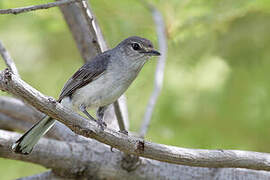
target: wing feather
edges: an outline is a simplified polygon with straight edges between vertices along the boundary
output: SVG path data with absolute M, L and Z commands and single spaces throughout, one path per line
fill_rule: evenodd
M 106 70 L 110 57 L 107 50 L 107 52 L 101 54 L 97 56 L 92 60 L 86 63 L 69 79 L 64 86 L 58 100 L 58 102 L 62 102 L 60 101 L 65 97 L 70 96 L 78 89 L 90 83 L 97 78 Z

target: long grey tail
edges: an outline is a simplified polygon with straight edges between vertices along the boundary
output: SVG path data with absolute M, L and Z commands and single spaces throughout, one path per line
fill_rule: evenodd
M 28 154 L 33 150 L 33 148 L 37 143 L 40 138 L 54 125 L 55 121 L 55 120 L 48 116 L 45 117 L 34 125 L 34 126 L 21 136 L 12 146 L 12 148 L 14 152 L 27 155 Z

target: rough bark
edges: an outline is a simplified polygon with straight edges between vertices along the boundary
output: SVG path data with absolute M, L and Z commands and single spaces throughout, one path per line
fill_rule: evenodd
M 93 141 L 92 144 L 86 143 L 65 142 L 43 138 L 38 144 L 37 147 L 30 156 L 27 156 L 15 154 L 10 151 L 9 147 L 15 139 L 19 137 L 19 134 L 6 131 L 0 130 L 0 156 L 13 159 L 37 163 L 49 168 L 57 169 L 57 168 L 61 167 L 61 171 L 53 171 L 59 175 L 57 176 L 49 171 L 38 175 L 32 176 L 33 179 L 37 178 L 42 179 L 61 179 L 59 176 L 65 175 L 65 179 L 68 177 L 74 179 L 86 177 L 93 179 L 109 179 L 111 180 L 116 179 L 143 180 L 150 179 L 163 180 L 168 179 L 172 180 L 183 179 L 187 180 L 212 179 L 220 180 L 231 179 L 240 179 L 251 180 L 256 179 L 265 180 L 270 178 L 270 172 L 241 169 L 235 168 L 236 169 L 228 168 L 203 168 L 178 165 L 141 158 L 141 165 L 135 170 L 131 172 L 128 172 L 122 169 L 120 162 L 122 157 L 122 153 L 118 151 L 111 152 L 109 147 L 105 147 L 100 143 Z

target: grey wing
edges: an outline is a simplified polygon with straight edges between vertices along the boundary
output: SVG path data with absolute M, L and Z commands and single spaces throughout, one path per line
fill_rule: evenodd
M 70 96 L 78 89 L 90 83 L 94 80 L 98 78 L 106 69 L 108 64 L 110 55 L 106 54 L 108 53 L 104 53 L 97 56 L 92 60 L 83 65 L 66 83 L 63 88 L 58 100 L 58 102 L 62 102 L 60 101 L 65 97 Z

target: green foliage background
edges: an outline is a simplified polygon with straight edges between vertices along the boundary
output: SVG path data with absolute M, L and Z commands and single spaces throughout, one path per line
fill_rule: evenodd
M 163 90 L 156 107 L 150 129 L 147 135 L 147 139 L 155 142 L 190 148 L 228 149 L 237 149 L 270 152 L 269 136 L 270 132 L 270 85 L 269 80 L 270 58 L 270 0 L 195 0 L 151 0 L 163 14 L 165 19 L 168 39 L 168 56 Z M 18 15 L 0 15 L 0 37 L 15 60 L 21 75 L 24 80 L 43 93 L 57 98 L 64 83 L 83 63 L 75 44 L 58 8 L 47 9 Z M 139 35 L 150 39 L 157 44 L 154 24 L 150 13 L 142 6 L 138 0 L 91 0 L 91 4 L 100 24 L 106 39 L 112 47 L 125 38 L 132 35 Z M 140 75 L 127 92 L 131 130 L 135 131 L 139 129 L 148 98 L 153 87 L 153 78 L 156 62 L 154 58 L 145 66 Z M 12 179 L 45 171 L 42 167 L 33 164 L 20 162 L 12 160 L 0 159 L 0 165 L 1 179 Z M 44 3 L 50 1 L 38 1 L 30 0 L 18 1 L 0 0 L 0 9 Z M 5 68 L 4 63 L 0 60 L 0 69 Z

